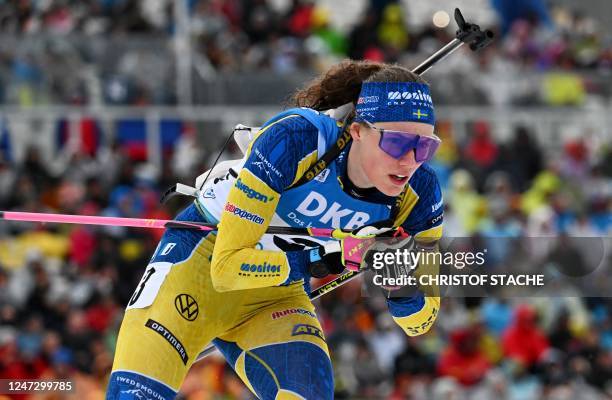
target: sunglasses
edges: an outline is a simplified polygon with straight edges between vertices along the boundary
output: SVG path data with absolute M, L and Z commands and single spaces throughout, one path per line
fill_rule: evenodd
M 430 136 L 426 135 L 420 135 L 406 132 L 389 130 L 379 128 L 367 121 L 364 121 L 370 128 L 379 131 L 381 135 L 379 143 L 379 147 L 387 154 L 396 159 L 400 159 L 410 151 L 414 150 L 416 162 L 426 162 L 432 159 L 442 140 L 435 135 Z

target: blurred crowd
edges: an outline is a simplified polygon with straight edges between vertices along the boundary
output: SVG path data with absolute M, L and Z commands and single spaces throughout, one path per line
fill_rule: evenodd
M 173 2 L 166 0 L 98 0 L 78 1 L 70 0 L 38 1 L 0 2 L 0 31 L 4 37 L 0 44 L 0 102 L 25 106 L 41 104 L 174 104 L 177 100 L 174 82 L 177 76 L 176 56 L 172 38 L 184 31 L 190 40 L 193 76 L 208 82 L 220 74 L 252 71 L 280 75 L 302 71 L 319 72 L 345 57 L 415 65 L 454 36 L 455 24 L 452 20 L 447 27 L 436 27 L 429 19 L 420 26 L 409 26 L 406 17 L 417 2 L 393 0 L 362 0 L 363 12 L 356 18 L 339 25 L 328 4 L 309 0 L 186 0 L 188 26 L 178 26 Z M 498 24 L 493 27 L 499 38 L 489 49 L 476 56 L 465 53 L 464 61 L 450 63 L 446 71 L 468 75 L 467 85 L 484 96 L 464 96 L 463 101 L 507 102 L 557 104 L 582 104 L 587 94 L 610 96 L 611 89 L 604 78 L 612 66 L 612 35 L 592 16 L 560 6 L 548 7 L 544 0 L 491 0 L 488 6 L 497 13 Z M 527 72 L 541 74 L 538 94 L 532 82 L 507 78 Z M 481 85 L 487 84 L 487 76 L 499 94 L 490 96 Z M 450 12 L 456 4 L 448 2 L 444 10 Z M 469 76 L 478 76 L 477 82 L 470 82 Z M 577 75 L 575 69 L 589 73 Z M 439 97 L 438 102 L 447 100 L 445 96 Z M 510 90 L 509 99 L 502 95 Z
M 430 334 L 410 339 L 391 321 L 382 297 L 363 297 L 360 283 L 351 283 L 321 298 L 317 307 L 334 361 L 338 399 L 612 399 L 612 303 L 608 297 L 593 297 L 561 285 L 554 296 L 534 298 L 444 298 L 439 317 Z M 123 310 L 163 232 L 128 228 L 14 223 L 0 222 L 0 378 L 68 378 L 76 382 L 78 397 L 102 398 L 110 370 L 115 342 Z M 567 247 L 533 245 L 538 237 L 609 238 L 612 232 L 612 142 L 588 135 L 558 143 L 541 143 L 536 125 L 516 125 L 504 141 L 487 121 L 472 121 L 464 138 L 453 131 L 450 121 L 440 121 L 436 129 L 443 142 L 431 166 L 436 170 L 445 197 L 445 236 L 485 241 L 493 261 L 500 264 L 515 251 L 496 238 L 512 238 L 525 243 L 527 267 L 581 265 L 590 254 L 569 251 Z M 171 1 L 92 0 L 0 2 L 0 104 L 174 104 L 174 52 L 168 44 L 177 31 Z M 105 143 L 100 122 L 87 118 L 79 122 L 80 142 L 77 147 L 68 144 L 66 121 L 57 121 L 55 157 L 30 146 L 23 157 L 14 157 L 5 123 L 0 124 L 0 210 L 169 219 L 186 204 L 176 198 L 160 206 L 160 195 L 176 182 L 190 183 L 213 162 L 215 154 L 206 153 L 195 132 L 201 128 L 176 119 L 161 122 L 162 165 L 148 165 L 145 121 L 125 120 L 117 123 L 115 142 Z M 450 38 L 449 31 L 431 26 L 413 27 L 404 22 L 411 2 L 367 0 L 364 14 L 344 31 L 333 25 L 329 11 L 312 1 L 294 0 L 279 8 L 279 1 L 253 0 L 188 0 L 189 35 L 196 52 L 193 62 L 213 74 L 267 71 L 279 75 L 305 69 L 319 71 L 345 57 L 416 64 Z M 500 18 L 496 30 L 502 39 L 478 57 L 458 57 L 436 68 L 442 73 L 477 72 L 464 80 L 453 80 L 464 92 L 444 81 L 431 81 L 455 96 L 472 91 L 487 104 L 523 104 L 580 105 L 592 94 L 609 95 L 605 86 L 574 72 L 578 69 L 594 74 L 609 73 L 612 62 L 611 41 L 591 17 L 562 8 L 547 8 L 543 1 L 490 1 Z M 220 356 L 214 356 L 194 366 L 183 386 L 183 397 L 192 399 L 253 398 Z M 533 82 L 518 79 L 533 71 L 544 74 L 537 94 Z M 611 284 L 604 272 L 599 282 L 604 294 Z M 609 267 L 611 254 L 602 253 L 600 258 Z
M 425 399 L 606 399 L 612 398 L 612 302 L 607 296 L 612 255 L 600 249 L 601 237 L 609 249 L 612 229 L 612 150 L 609 142 L 603 146 L 584 139 L 566 141 L 559 151 L 549 152 L 528 126 L 516 126 L 513 136 L 505 141 L 496 140 L 487 122 L 476 121 L 465 141 L 457 141 L 442 121 L 438 126 L 444 142 L 432 164 L 441 180 L 445 201 L 444 230 L 446 239 L 469 237 L 472 243 L 462 250 L 488 249 L 486 268 L 519 269 L 528 273 L 556 270 L 561 272 L 548 292 L 523 291 L 521 295 L 507 291 L 499 296 L 461 297 L 449 292 L 443 299 L 437 322 L 430 333 L 418 338 L 406 338 L 386 313 L 384 299 L 373 296 L 364 301 L 362 288 L 357 284 L 323 298 L 318 309 L 331 347 L 338 379 L 338 398 Z M 578 276 L 580 270 L 596 276 L 589 291 L 563 281 L 562 273 Z
M 317 307 L 335 363 L 337 398 L 364 399 L 562 399 L 598 399 L 612 396 L 612 302 L 607 298 L 591 298 L 566 286 L 553 296 L 533 298 L 444 298 L 439 318 L 432 331 L 423 337 L 409 338 L 395 326 L 381 297 L 364 298 L 357 282 L 325 296 Z M 70 378 L 76 382 L 77 390 L 94 398 L 103 392 L 112 363 L 113 350 L 124 307 L 130 297 L 162 232 L 128 228 L 4 222 L 0 226 L 0 375 L 5 378 Z M 552 154 L 529 127 L 517 126 L 511 139 L 500 141 L 485 121 L 475 121 L 465 139 L 458 139 L 444 120 L 438 126 L 443 143 L 432 165 L 439 175 L 445 198 L 445 235 L 488 238 L 507 237 L 529 240 L 539 236 L 609 237 L 612 230 L 612 148 L 610 142 L 596 145 L 588 140 L 569 141 Z M 161 193 L 177 181 L 189 183 L 206 168 L 206 155 L 190 130 L 185 128 L 170 151 L 165 152 L 161 169 L 157 171 L 139 158 L 139 153 L 117 143 L 81 151 L 59 164 L 32 147 L 22 163 L 16 164 L 0 158 L 0 210 L 9 210 L 170 219 L 186 202 L 175 199 L 164 205 L 158 204 Z M 214 357 L 195 365 L 182 388 L 186 398 L 252 398 L 222 359 Z M 572 256 L 561 247 L 539 255 L 542 263 L 560 263 Z M 602 277 L 603 293 L 610 285 L 608 270 Z M 509 251 L 500 248 L 496 253 L 502 261 Z

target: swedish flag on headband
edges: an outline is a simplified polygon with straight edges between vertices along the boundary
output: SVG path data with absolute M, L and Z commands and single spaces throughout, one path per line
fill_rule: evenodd
M 412 113 L 412 115 L 417 117 L 419 119 L 423 118 L 427 118 L 429 116 L 428 113 L 425 113 L 423 112 L 419 109 L 417 109 L 417 111 Z

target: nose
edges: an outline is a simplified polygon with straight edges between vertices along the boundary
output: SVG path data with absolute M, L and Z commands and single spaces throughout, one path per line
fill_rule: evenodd
M 421 164 L 422 163 L 417 162 L 415 158 L 415 150 L 411 149 L 398 160 L 400 166 L 409 167 L 415 167 Z

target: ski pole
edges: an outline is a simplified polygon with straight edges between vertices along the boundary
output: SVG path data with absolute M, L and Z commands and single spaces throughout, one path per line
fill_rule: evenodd
M 213 231 L 218 229 L 216 224 L 188 221 L 115 217 L 78 215 L 43 213 L 0 211 L 0 220 L 30 222 L 53 223 L 82 224 L 108 226 L 117 226 L 160 229 L 173 228 L 178 228 L 208 231 Z M 331 237 L 335 229 L 331 228 L 306 228 L 275 226 L 269 226 L 265 233 L 274 234 L 280 234 L 322 237 Z M 342 230 L 346 233 L 350 233 L 350 230 Z

